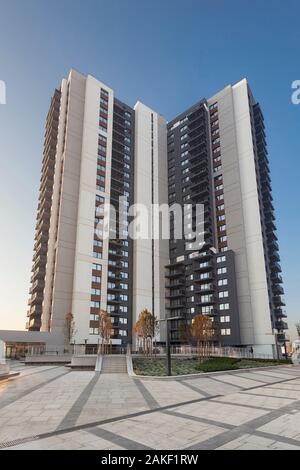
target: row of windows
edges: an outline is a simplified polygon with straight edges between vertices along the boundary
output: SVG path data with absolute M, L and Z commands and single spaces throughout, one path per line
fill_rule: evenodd
M 128 313 L 128 307 L 123 305 L 121 305 L 118 307 L 117 307 L 113 305 L 107 305 L 107 312 L 110 313 Z
M 119 335 L 122 336 L 127 336 L 127 331 L 125 330 L 120 330 L 122 329 L 116 330 L 115 328 L 114 333 Z M 99 335 L 99 329 L 97 328 L 90 328 L 89 330 L 89 334 L 92 335 Z

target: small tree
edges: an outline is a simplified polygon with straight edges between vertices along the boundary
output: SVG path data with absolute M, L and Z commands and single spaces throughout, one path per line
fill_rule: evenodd
M 153 314 L 147 309 L 142 310 L 136 323 L 133 329 L 133 333 L 138 337 L 138 340 L 142 340 L 142 345 L 144 353 L 148 354 L 152 354 L 153 346 L 153 340 L 158 332 L 159 326 L 157 319 L 154 314 Z
M 193 339 L 197 342 L 197 347 L 200 360 L 201 359 L 208 356 L 208 347 L 213 340 L 215 333 L 213 326 L 213 322 L 209 316 L 200 314 L 196 316 L 192 319 L 191 330 L 191 335 Z
M 76 332 L 75 327 L 75 323 L 73 314 L 70 312 L 66 314 L 65 321 L 64 333 L 65 339 L 65 349 L 68 350 L 71 343 Z
M 98 353 L 100 352 L 102 354 L 108 354 L 111 343 L 111 338 L 113 331 L 111 318 L 108 312 L 102 309 L 99 310 L 98 327 L 99 334 L 101 341 L 99 348 Z

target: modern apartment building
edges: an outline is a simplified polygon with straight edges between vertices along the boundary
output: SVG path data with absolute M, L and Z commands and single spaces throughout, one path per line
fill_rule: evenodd
M 168 261 L 168 241 L 139 240 L 134 243 L 127 235 L 128 226 L 127 209 L 135 202 L 151 205 L 153 201 L 159 204 L 167 201 L 166 122 L 162 117 L 141 103 L 136 103 L 135 110 L 115 98 L 113 90 L 94 78 L 71 70 L 68 78 L 63 80 L 59 90 L 55 90 L 47 119 L 32 272 L 27 326 L 28 330 L 62 332 L 66 326 L 66 315 L 70 312 L 74 315 L 75 329 L 74 340 L 78 344 L 98 345 L 97 319 L 100 307 L 111 314 L 114 330 L 112 341 L 113 347 L 124 348 L 131 342 L 132 326 L 142 308 L 148 308 L 160 317 L 164 317 L 164 266 Z M 116 217 L 105 211 L 105 204 L 112 204 L 116 210 Z M 123 206 L 119 207 L 119 196 L 125 197 Z M 116 232 L 112 233 L 114 219 Z M 107 229 L 111 236 L 106 238 Z
M 67 312 L 72 312 L 75 323 L 74 341 L 78 344 L 97 345 L 99 338 L 97 324 L 99 307 L 111 313 L 114 330 L 112 341 L 114 348 L 125 348 L 132 340 L 132 328 L 141 310 L 148 307 L 161 321 L 166 317 L 177 317 L 171 323 L 171 341 L 175 344 L 182 342 L 181 327 L 191 322 L 193 317 L 199 313 L 210 316 L 214 320 L 217 341 L 224 345 L 251 346 L 259 352 L 275 355 L 276 345 L 284 340 L 285 329 L 279 259 L 262 114 L 252 95 L 246 80 L 226 88 L 211 98 L 202 100 L 168 123 L 157 113 L 138 101 L 133 109 L 116 98 L 112 89 L 94 78 L 72 70 L 54 93 L 47 118 L 34 251 L 27 326 L 28 330 L 60 332 L 64 331 Z M 152 236 L 158 221 L 156 213 L 151 213 L 148 236 L 134 239 L 128 233 L 129 225 L 139 211 L 126 213 L 133 204 L 150 208 L 154 205 L 174 205 L 204 203 L 204 244 L 197 249 L 183 239 L 174 239 L 174 223 L 171 215 L 171 240 Z M 195 214 L 186 223 L 197 232 Z M 106 211 L 107 202 L 116 208 L 116 217 Z M 119 196 L 127 198 L 119 204 Z M 159 340 L 164 341 L 163 329 Z
M 180 324 L 198 313 L 209 315 L 215 323 L 219 341 L 226 346 L 251 345 L 257 353 L 276 354 L 276 349 L 284 340 L 284 331 L 288 326 L 283 320 L 285 315 L 282 309 L 284 303 L 281 297 L 283 292 L 273 207 L 263 118 L 259 105 L 253 97 L 245 79 L 235 85 L 227 87 L 209 99 L 201 101 L 184 112 L 168 124 L 168 151 L 169 203 L 192 204 L 203 203 L 205 207 L 204 246 L 198 253 L 186 250 L 183 240 L 170 240 L 170 262 L 167 275 L 168 309 L 171 316 L 183 317 L 172 322 L 171 333 L 174 342 L 180 342 Z

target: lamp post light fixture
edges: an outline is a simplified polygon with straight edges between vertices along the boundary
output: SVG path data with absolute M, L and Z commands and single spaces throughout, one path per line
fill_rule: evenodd
M 167 317 L 163 319 L 157 320 L 160 322 L 165 321 L 166 323 L 166 362 L 167 376 L 171 376 L 172 375 L 171 364 L 171 359 L 170 340 L 169 321 L 174 320 L 179 320 L 185 318 L 181 316 L 175 316 L 173 317 Z

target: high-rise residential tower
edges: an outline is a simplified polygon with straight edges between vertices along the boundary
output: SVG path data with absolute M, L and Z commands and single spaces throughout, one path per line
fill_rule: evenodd
M 262 113 L 252 95 L 246 80 L 225 88 L 210 99 L 203 99 L 168 123 L 156 112 L 138 101 L 133 108 L 117 99 L 112 89 L 94 78 L 72 70 L 54 93 L 47 118 L 34 251 L 27 326 L 29 330 L 61 332 L 65 329 L 66 315 L 72 312 L 75 324 L 74 342 L 97 346 L 99 338 L 97 321 L 100 308 L 109 311 L 113 324 L 112 347 L 124 349 L 132 340 L 132 328 L 141 310 L 148 308 L 162 321 L 166 316 L 177 318 L 170 322 L 171 340 L 174 344 L 182 343 L 181 326 L 190 323 L 196 314 L 209 315 L 214 321 L 217 341 L 223 345 L 251 346 L 259 353 L 276 354 L 276 347 L 283 341 L 285 329 L 279 259 Z M 183 222 L 197 233 L 202 230 L 205 244 L 195 248 L 188 240 L 174 238 L 174 220 L 171 212 L 171 240 L 153 236 L 158 220 L 152 205 L 171 206 L 175 204 L 186 205 L 204 204 L 204 226 L 197 227 L 195 214 Z M 150 213 L 147 236 L 132 238 L 128 232 L 132 220 L 139 211 L 139 206 L 146 207 Z M 115 206 L 115 215 L 107 212 L 106 204 Z M 164 333 L 157 339 L 164 341 Z
M 201 203 L 205 204 L 205 223 L 204 230 L 205 244 L 199 252 L 187 251 L 182 240 L 170 240 L 170 262 L 167 273 L 167 295 L 170 300 L 167 306 L 171 316 L 179 315 L 183 319 L 172 322 L 171 333 L 174 342 L 181 342 L 179 324 L 191 320 L 193 316 L 200 313 L 209 315 L 217 325 L 218 339 L 224 345 L 253 347 L 255 351 L 264 354 L 277 354 L 276 350 L 284 341 L 284 331 L 287 327 L 284 318 L 280 267 L 273 205 L 263 119 L 259 104 L 254 100 L 246 79 L 227 87 L 209 99 L 200 102 L 188 109 L 168 124 L 168 151 L 169 203 L 192 204 Z
M 159 204 L 167 202 L 166 122 L 162 117 L 141 103 L 136 103 L 135 110 L 115 98 L 113 90 L 91 76 L 84 76 L 72 69 L 68 78 L 62 81 L 60 89 L 55 91 L 47 119 L 40 193 L 37 220 L 27 326 L 28 330 L 63 331 L 66 323 L 66 315 L 71 312 L 74 318 L 75 327 L 74 342 L 82 344 L 98 345 L 98 328 L 97 320 L 100 307 L 111 314 L 114 330 L 112 341 L 113 347 L 124 348 L 131 340 L 132 327 L 142 307 L 157 312 L 158 317 L 164 317 L 164 266 L 168 260 L 168 242 L 143 240 L 134 242 L 127 234 L 128 229 L 127 210 L 133 203 L 142 203 L 150 206 L 153 201 Z M 113 217 L 105 209 L 105 204 L 112 204 L 116 210 L 116 232 L 109 238 L 103 235 L 111 228 Z M 126 199 L 119 205 L 120 196 Z

